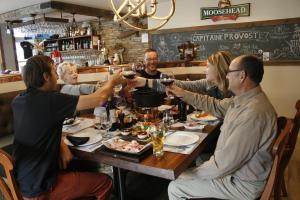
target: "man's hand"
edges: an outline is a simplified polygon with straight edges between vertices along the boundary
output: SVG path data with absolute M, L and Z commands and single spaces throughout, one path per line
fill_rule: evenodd
M 69 163 L 73 158 L 73 156 L 70 150 L 66 144 L 64 143 L 63 138 L 62 136 L 60 147 L 60 168 L 62 169 L 66 169 Z
M 132 88 L 139 87 L 144 87 L 146 82 L 146 79 L 142 77 L 137 76 L 133 79 L 126 79 L 127 81 L 127 85 Z
M 173 84 L 173 85 L 166 87 L 166 92 L 167 96 L 168 94 L 172 94 L 178 97 L 183 97 L 185 94 L 185 90 Z
M 123 79 L 123 75 L 122 77 L 121 71 L 117 71 L 117 72 L 110 76 L 110 80 L 114 86 L 117 85 L 122 84 L 124 80 Z

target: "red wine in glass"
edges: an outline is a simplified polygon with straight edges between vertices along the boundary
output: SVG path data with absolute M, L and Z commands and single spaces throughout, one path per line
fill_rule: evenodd
M 172 83 L 173 85 L 174 79 L 163 79 L 160 81 L 163 85 L 168 86 L 170 86 Z
M 132 71 L 123 71 L 122 75 L 126 78 L 129 79 L 134 79 L 134 78 L 136 74 L 136 72 Z

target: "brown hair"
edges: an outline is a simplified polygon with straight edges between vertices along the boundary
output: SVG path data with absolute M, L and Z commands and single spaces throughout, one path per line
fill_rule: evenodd
M 27 88 L 38 88 L 42 86 L 45 82 L 43 75 L 45 73 L 51 76 L 51 66 L 54 62 L 53 61 L 50 57 L 41 55 L 37 55 L 28 59 L 25 66 L 24 66 L 22 75 L 23 77 L 24 82 Z
M 230 52 L 226 51 L 218 51 L 218 52 L 211 54 L 208 58 L 208 62 L 216 67 L 217 77 L 217 87 L 222 91 L 225 93 L 227 93 L 228 85 L 228 81 L 226 78 L 227 73 L 229 68 L 229 66 L 234 57 L 233 56 Z

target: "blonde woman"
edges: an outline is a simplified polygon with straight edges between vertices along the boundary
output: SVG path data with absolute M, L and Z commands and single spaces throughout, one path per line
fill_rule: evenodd
M 228 90 L 228 81 L 226 78 L 227 71 L 230 64 L 233 58 L 232 54 L 227 51 L 218 51 L 208 57 L 207 63 L 206 74 L 206 79 L 203 79 L 195 81 L 183 81 L 175 80 L 174 84 L 181 88 L 192 92 L 204 94 L 220 99 L 227 98 L 234 95 Z M 146 84 L 151 88 L 157 91 L 161 91 L 161 92 L 165 91 L 165 85 L 161 84 L 159 79 L 148 80 L 144 78 L 138 77 L 129 83 L 131 86 L 138 87 L 145 86 Z
M 76 96 L 89 94 L 93 93 L 97 89 L 96 85 L 92 84 L 77 84 L 78 82 L 78 77 L 77 68 L 75 64 L 71 63 L 64 62 L 64 63 L 59 64 L 57 68 L 57 75 L 58 73 L 60 79 L 64 81 L 65 85 L 62 87 L 60 92 L 63 93 L 67 94 L 76 95 Z

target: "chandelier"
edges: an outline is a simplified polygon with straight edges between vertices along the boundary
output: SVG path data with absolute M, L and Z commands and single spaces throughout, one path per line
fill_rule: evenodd
M 117 0 L 111 0 L 111 6 L 114 13 L 114 21 L 118 22 L 122 22 L 126 24 L 128 26 L 134 29 L 141 31 L 154 31 L 160 28 L 166 24 L 172 16 L 174 14 L 175 8 L 175 4 L 176 0 L 169 0 L 170 2 L 170 9 L 169 13 L 165 16 L 157 16 L 156 13 L 158 5 L 158 0 L 122 0 L 122 1 L 118 9 L 117 10 L 116 6 L 114 2 Z M 143 23 L 133 23 L 137 20 L 131 20 L 134 19 L 144 19 L 147 18 L 155 20 L 157 23 L 154 27 L 149 29 L 150 28 L 144 27 Z

